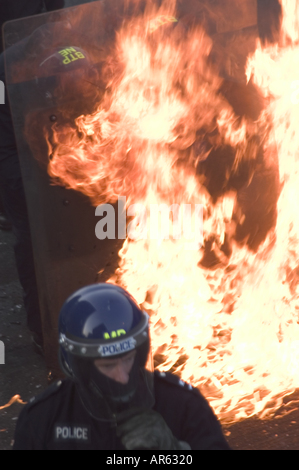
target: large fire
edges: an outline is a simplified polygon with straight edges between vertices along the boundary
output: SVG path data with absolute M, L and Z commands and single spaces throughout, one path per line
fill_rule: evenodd
M 121 263 L 111 281 L 124 286 L 150 314 L 153 350 L 157 368 L 174 372 L 203 391 L 220 419 L 234 421 L 257 413 L 263 417 L 279 406 L 283 397 L 299 386 L 299 305 L 297 287 L 299 280 L 299 223 L 297 218 L 299 137 L 296 131 L 299 97 L 296 71 L 299 60 L 299 10 L 295 0 L 282 0 L 284 17 L 280 43 L 273 46 L 257 46 L 256 53 L 248 59 L 247 77 L 258 86 L 266 104 L 258 119 L 237 116 L 232 107 L 220 91 L 222 83 L 218 71 L 209 59 L 212 41 L 200 27 L 189 28 L 177 21 L 174 1 L 166 1 L 158 9 L 150 1 L 145 13 L 126 20 L 117 35 L 114 49 L 107 59 L 103 72 L 109 79 L 103 96 L 94 113 L 80 116 L 73 125 L 53 126 L 53 134 L 47 136 L 50 149 L 49 173 L 58 183 L 86 193 L 95 205 L 104 202 L 115 202 L 119 196 L 126 196 L 128 205 L 140 203 L 147 207 L 151 204 L 203 204 L 203 249 L 185 250 L 185 241 L 171 237 L 167 240 L 127 239 L 120 253 Z M 278 164 L 280 184 L 276 222 L 254 250 L 245 239 L 242 244 L 236 240 L 236 224 L 241 228 L 246 216 L 240 209 L 238 186 L 231 183 L 246 171 L 245 188 L 250 185 L 262 162 L 264 169 Z M 216 191 L 210 191 L 208 172 L 201 171 L 206 161 L 217 154 L 214 170 L 218 173 L 219 156 L 230 163 L 223 165 L 222 186 Z M 213 269 L 207 269 L 204 260 L 207 254 L 207 245 L 214 257 Z

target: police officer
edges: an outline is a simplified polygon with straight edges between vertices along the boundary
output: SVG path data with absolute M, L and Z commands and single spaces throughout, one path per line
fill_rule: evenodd
M 208 403 L 199 391 L 170 373 L 151 372 L 146 365 L 150 355 L 149 324 L 148 315 L 142 311 L 128 292 L 118 286 L 103 283 L 83 288 L 73 294 L 65 303 L 61 311 L 59 321 L 59 351 L 61 367 L 68 378 L 51 385 L 45 392 L 30 401 L 23 409 L 18 420 L 15 435 L 14 450 L 134 450 L 141 449 L 174 450 L 204 449 L 229 450 L 218 421 Z

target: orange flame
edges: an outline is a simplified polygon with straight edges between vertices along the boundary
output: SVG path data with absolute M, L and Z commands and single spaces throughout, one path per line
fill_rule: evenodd
M 0 407 L 0 411 L 1 410 L 5 409 L 9 407 L 13 404 L 15 403 L 26 404 L 26 402 L 23 402 L 21 399 L 20 395 L 16 395 L 12 397 L 9 402 L 5 405 Z
M 235 161 L 235 172 L 248 144 L 248 135 L 254 135 L 255 128 L 244 122 L 239 123 L 230 106 L 218 93 L 221 83 L 220 78 L 206 62 L 213 43 L 200 28 L 184 32 L 180 26 L 171 30 L 171 26 L 176 24 L 173 2 L 169 2 L 157 12 L 151 9 L 146 13 L 147 17 L 136 18 L 126 23 L 118 34 L 114 53 L 106 62 L 110 75 L 104 96 L 96 112 L 90 115 L 82 115 L 76 121 L 76 127 L 66 126 L 56 126 L 54 136 L 50 138 L 51 158 L 49 166 L 49 174 L 68 187 L 79 190 L 90 196 L 95 204 L 104 200 L 115 201 L 119 195 L 126 195 L 128 200 L 141 201 L 150 190 L 169 200 L 171 190 L 174 197 L 185 192 L 186 182 L 191 174 L 191 187 L 196 160 L 207 158 L 206 154 L 190 155 L 188 159 L 181 153 L 196 141 L 196 133 L 199 129 L 203 135 L 218 131 L 212 144 L 217 146 L 234 143 L 237 149 Z M 164 27 L 156 28 L 157 19 L 163 18 Z M 184 165 L 178 164 L 183 159 Z
M 128 205 L 133 202 L 145 204 L 202 203 L 204 207 L 204 240 L 209 243 L 218 263 L 212 271 L 203 268 L 204 251 L 185 251 L 183 240 L 126 240 L 120 253 L 121 263 L 111 282 L 119 283 L 130 291 L 151 316 L 152 344 L 158 369 L 173 371 L 202 390 L 221 420 L 236 420 L 257 413 L 263 416 L 280 405 L 282 397 L 298 386 L 299 368 L 298 284 L 299 274 L 297 265 L 299 229 L 294 201 L 298 199 L 296 181 L 299 143 L 296 130 L 298 106 L 290 104 L 295 92 L 293 84 L 297 79 L 294 65 L 298 60 L 299 13 L 295 0 L 283 0 L 284 16 L 281 44 L 263 48 L 259 44 L 254 55 L 248 61 L 246 73 L 260 88 L 268 104 L 256 122 L 247 117 L 239 118 L 220 91 L 222 81 L 209 60 L 212 42 L 200 27 L 185 28 L 176 18 L 175 1 L 164 2 L 158 10 L 150 1 L 145 13 L 125 21 L 117 36 L 113 53 L 107 58 L 104 73 L 109 79 L 101 101 L 94 113 L 77 117 L 75 125 L 53 126 L 53 133 L 47 136 L 50 154 L 49 173 L 57 183 L 87 194 L 95 205 L 105 201 L 114 202 L 118 196 L 126 196 Z M 230 178 L 239 176 L 243 164 L 249 169 L 246 184 L 250 184 L 253 169 L 258 168 L 259 146 L 263 149 L 265 163 L 270 167 L 275 159 L 276 143 L 278 147 L 281 190 L 278 206 L 277 231 L 271 231 L 255 253 L 249 250 L 246 241 L 241 245 L 234 242 L 235 226 L 244 222 L 244 213 L 236 220 L 238 188 L 227 183 Z M 231 164 L 225 170 L 225 182 L 216 197 L 208 190 L 208 176 L 198 171 L 200 165 L 222 148 L 233 151 Z M 228 239 L 230 246 L 229 253 L 222 248 Z

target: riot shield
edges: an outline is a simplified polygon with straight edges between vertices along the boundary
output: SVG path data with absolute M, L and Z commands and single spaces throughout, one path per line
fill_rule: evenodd
M 26 195 L 32 235 L 45 344 L 45 353 L 48 366 L 58 376 L 57 345 L 57 319 L 61 306 L 68 296 L 81 286 L 108 280 L 117 268 L 118 252 L 124 240 L 111 239 L 99 240 L 95 234 L 96 219 L 95 210 L 90 200 L 79 192 L 53 184 L 47 172 L 47 165 L 50 157 L 47 139 L 53 125 L 67 124 L 71 125 L 79 115 L 91 113 L 101 98 L 105 85 L 103 64 L 113 43 L 117 31 L 125 17 L 134 13 L 134 9 L 125 9 L 118 0 L 100 1 L 6 23 L 4 28 L 6 80 Z M 223 1 L 212 3 L 218 5 L 218 14 L 212 11 L 208 1 L 200 2 L 179 2 L 182 16 L 197 18 L 213 36 L 215 45 L 214 60 L 222 63 L 219 68 L 227 78 L 235 79 L 226 88 L 237 108 L 257 106 L 252 99 L 244 100 L 244 64 L 249 51 L 254 49 L 257 32 L 255 10 L 247 6 L 253 3 L 247 0 L 240 2 L 251 14 L 246 16 L 248 23 L 244 22 L 244 9 L 239 8 L 239 23 L 222 23 Z M 258 115 L 259 110 L 249 108 L 248 114 Z M 144 8 L 145 1 L 130 2 Z M 237 57 L 240 63 L 233 62 L 229 57 Z M 118 219 L 117 205 L 115 205 L 116 223 Z M 237 30 L 231 35 L 230 27 Z M 235 93 L 239 82 L 239 93 Z
M 95 209 L 87 198 L 77 192 L 53 185 L 47 173 L 48 150 L 45 135 L 45 129 L 50 128 L 52 124 L 66 118 L 62 116 L 62 108 L 67 108 L 74 97 L 55 97 L 54 92 L 57 82 L 56 69 L 44 70 L 39 66 L 56 50 L 66 50 L 63 60 L 75 60 L 77 56 L 72 55 L 74 51 L 80 56 L 79 50 L 88 50 L 88 67 L 93 74 L 93 66 L 101 61 L 104 41 L 109 37 L 110 31 L 105 31 L 102 1 L 41 15 L 7 23 L 4 28 L 6 72 L 6 81 L 26 196 L 31 229 L 44 337 L 45 355 L 47 364 L 55 376 L 59 375 L 57 356 L 57 320 L 60 309 L 66 298 L 77 289 L 83 286 L 108 279 L 115 268 L 117 261 L 117 254 L 124 240 L 97 240 L 95 233 L 96 222 Z M 92 93 L 97 96 L 100 91 L 98 83 L 90 85 Z M 79 114 L 82 110 L 72 109 L 72 113 Z

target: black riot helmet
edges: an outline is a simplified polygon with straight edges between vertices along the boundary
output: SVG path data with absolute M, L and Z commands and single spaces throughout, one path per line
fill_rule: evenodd
M 39 97 L 39 102 L 48 107 L 55 107 L 66 117 L 66 123 L 82 114 L 90 114 L 95 110 L 103 94 L 103 85 L 100 79 L 98 65 L 94 61 L 86 50 L 72 45 L 67 45 L 62 47 L 56 47 L 46 51 L 39 55 L 34 68 L 36 91 Z
M 151 408 L 154 403 L 153 382 L 152 373 L 146 369 L 146 365 L 150 349 L 149 330 L 149 317 L 138 305 L 131 295 L 122 288 L 108 283 L 103 283 L 85 287 L 74 293 L 65 303 L 61 311 L 59 321 L 59 328 L 60 362 L 64 373 L 76 382 L 81 400 L 86 409 L 95 419 L 114 422 L 119 422 L 123 419 L 143 409 Z M 127 384 L 117 382 L 98 370 L 95 363 L 98 359 L 115 360 L 125 357 L 132 351 L 136 351 Z

